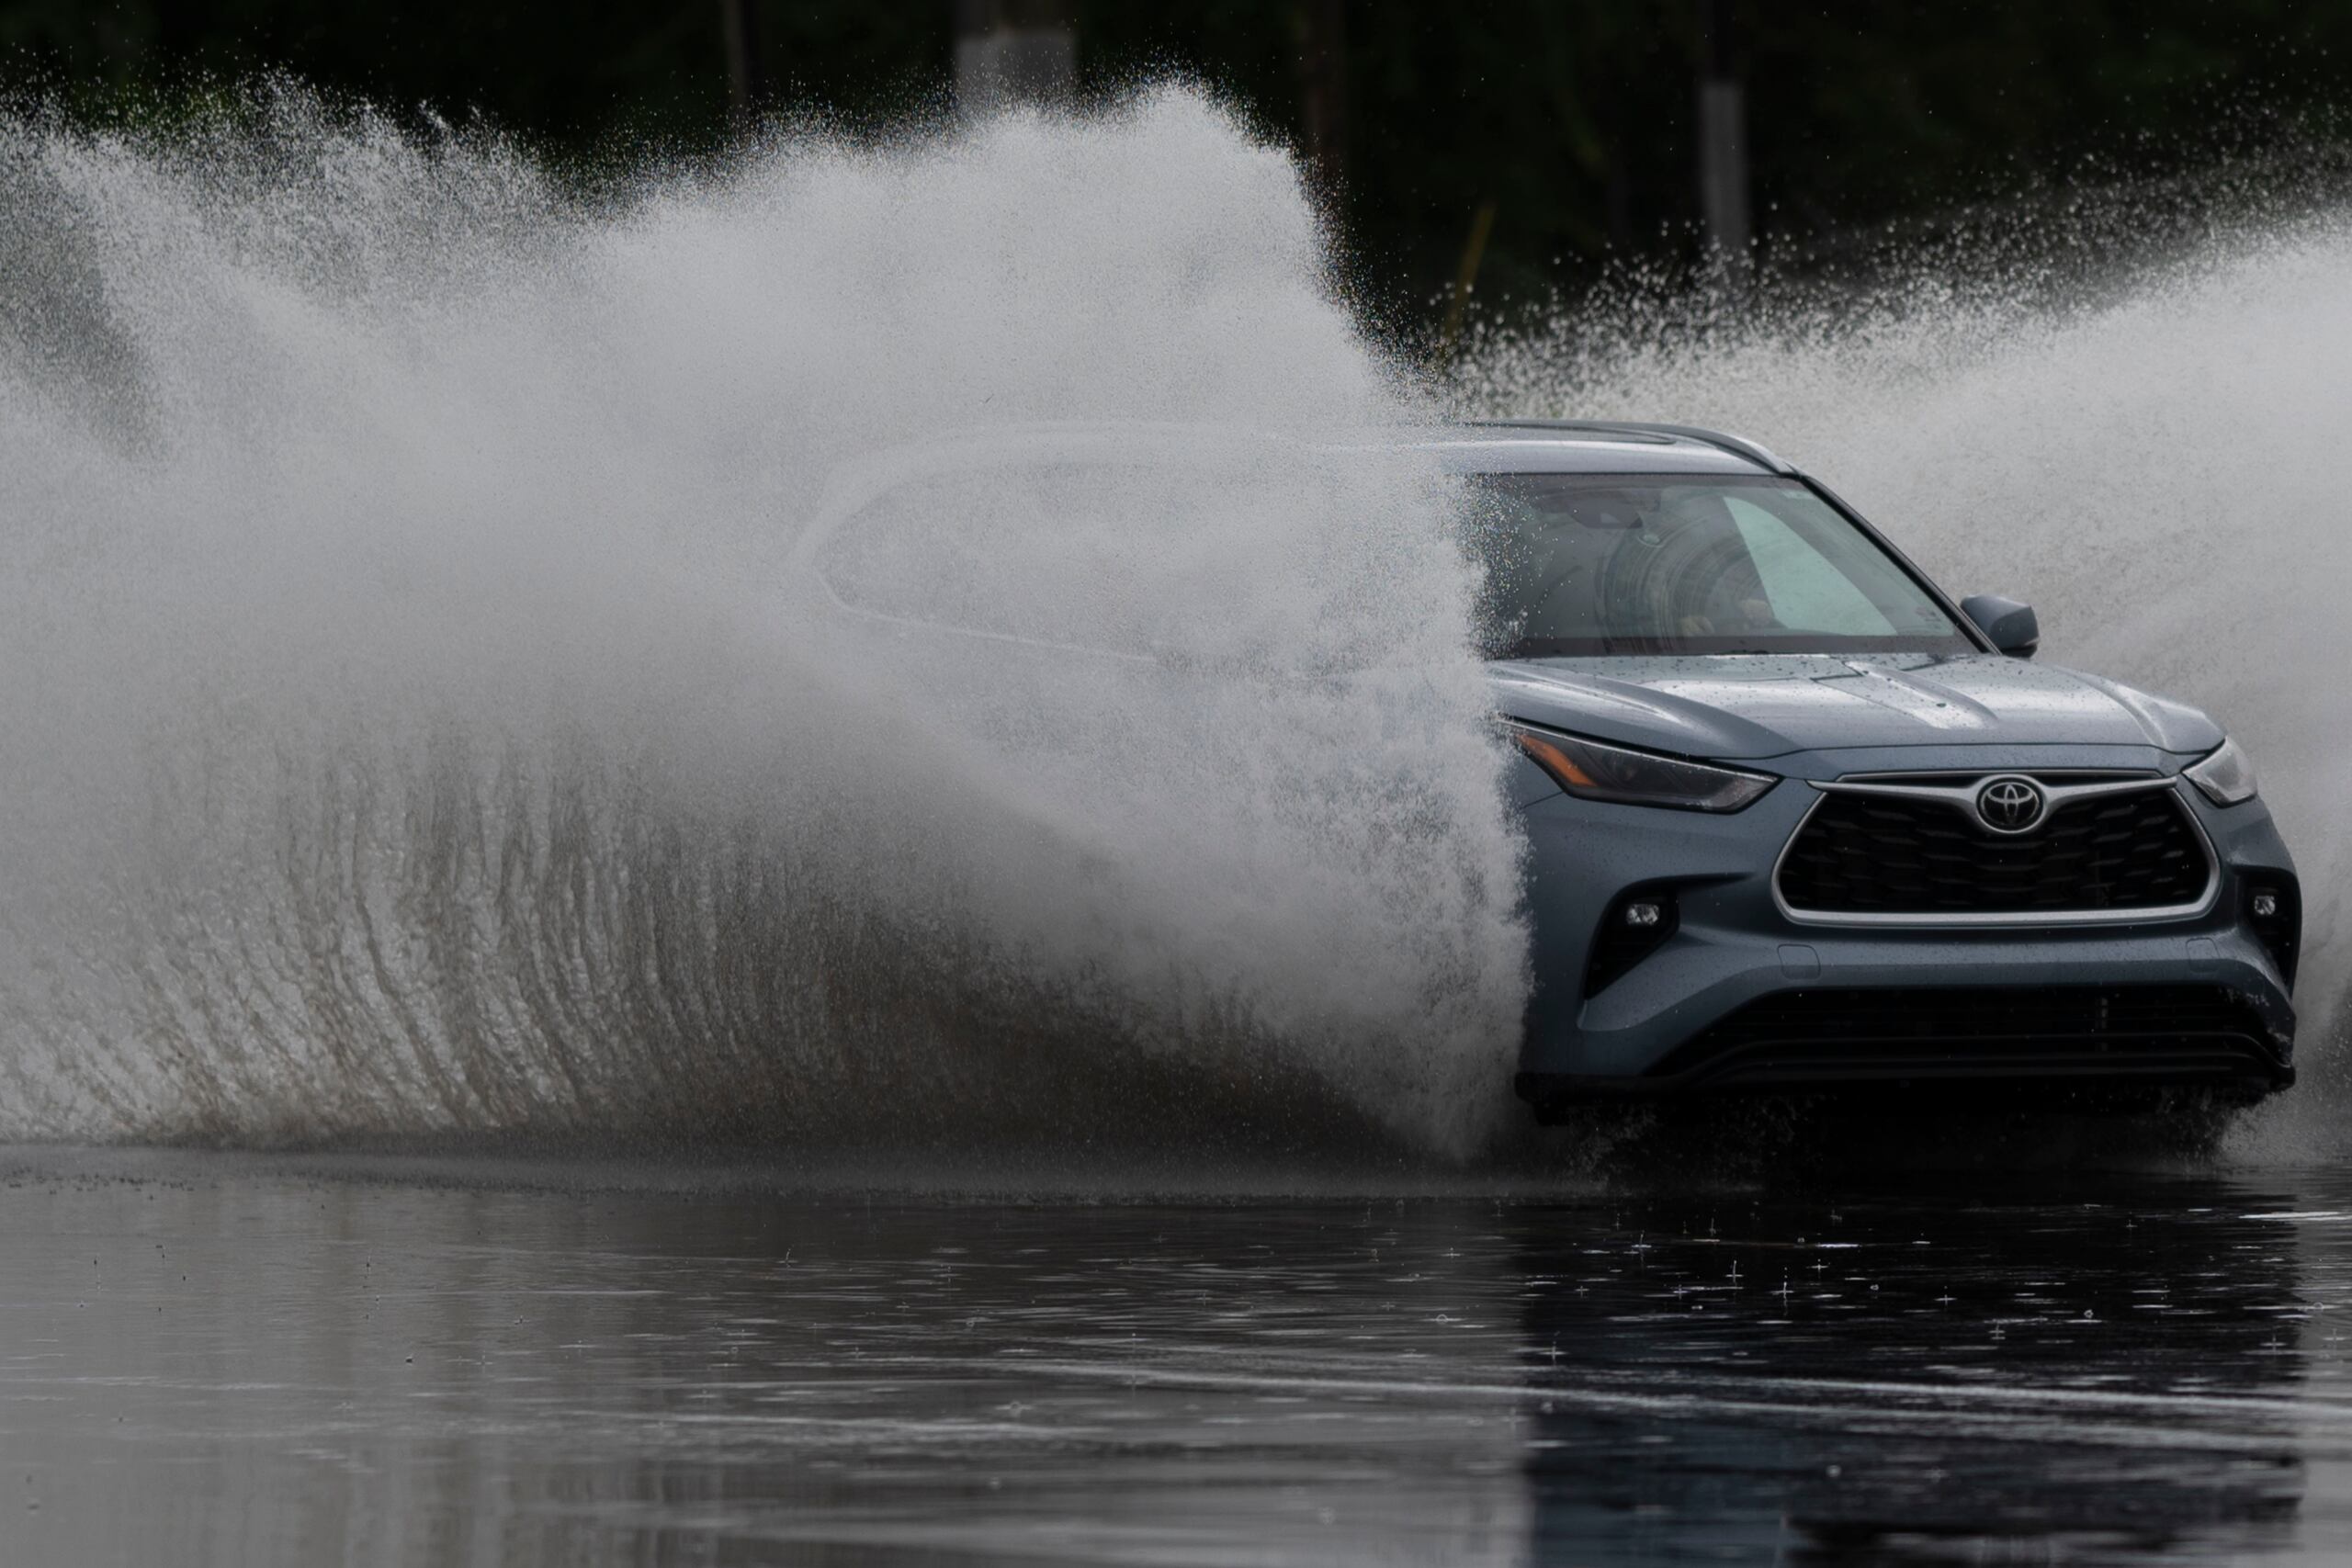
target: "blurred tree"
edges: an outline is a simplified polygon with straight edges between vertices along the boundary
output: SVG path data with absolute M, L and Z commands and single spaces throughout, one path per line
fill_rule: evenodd
M 1383 0 L 1072 0 L 1081 85 L 1107 92 L 1172 71 L 1209 84 L 1264 131 L 1308 150 L 1329 183 L 1352 273 L 1374 300 L 1396 314 L 1436 321 L 1482 205 L 1495 208 L 1476 288 L 1482 301 L 1573 287 L 1606 257 L 1680 264 L 1695 255 L 1698 14 L 1694 0 L 1461 0 L 1441 8 Z M 1826 0 L 1811 6 L 1724 0 L 1741 46 L 1756 239 L 1765 254 L 1801 264 L 1832 257 L 1859 232 L 2081 175 L 2161 174 L 2211 156 L 2216 147 L 2329 136 L 2351 96 L 2352 0 Z M 0 0 L 0 78 L 95 106 L 140 87 L 282 70 L 402 112 L 481 113 L 564 157 L 714 147 L 729 133 L 729 7 L 741 7 L 745 91 L 859 129 L 945 107 L 956 17 L 949 0 L 707 0 L 684 6 L 638 0 Z

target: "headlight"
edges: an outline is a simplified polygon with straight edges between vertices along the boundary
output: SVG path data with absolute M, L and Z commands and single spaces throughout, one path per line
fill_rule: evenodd
M 2185 775 L 2216 806 L 2228 807 L 2253 799 L 2258 794 L 2256 775 L 2243 750 L 2232 740 L 2225 740 L 2221 747 L 2185 771 Z
M 1737 811 L 1763 795 L 1778 781 L 1774 778 L 1606 745 L 1552 730 L 1510 722 L 1508 730 L 1520 747 L 1569 794 L 1588 799 L 1718 813 Z

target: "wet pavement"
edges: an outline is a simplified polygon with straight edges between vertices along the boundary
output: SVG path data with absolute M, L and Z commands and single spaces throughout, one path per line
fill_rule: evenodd
M 0 1532 L 7 1562 L 96 1563 L 1378 1562 L 2336 1562 L 2352 1553 L 2352 1180 L 2333 1173 L 2041 1179 L 2004 1190 L 1976 1176 L 1779 1192 L 996 1203 L 817 1197 L 651 1179 L 627 1191 L 547 1169 L 30 1152 L 0 1162 Z

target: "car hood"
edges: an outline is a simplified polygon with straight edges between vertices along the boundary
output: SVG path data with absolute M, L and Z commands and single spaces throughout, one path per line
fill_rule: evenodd
M 2223 732 L 2194 708 L 2089 675 L 2002 656 L 1891 655 L 1760 655 L 1582 658 L 1496 662 L 1489 667 L 1501 714 L 1623 743 L 1700 757 L 1758 758 L 1826 749 L 1989 744 L 2139 745 L 2188 754 L 2220 745 Z

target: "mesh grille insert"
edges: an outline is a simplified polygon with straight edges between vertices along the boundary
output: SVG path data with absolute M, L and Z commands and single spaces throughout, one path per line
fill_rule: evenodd
M 1970 809 L 1938 801 L 1860 794 L 1826 794 L 1792 840 L 1778 874 L 1782 898 L 1797 911 L 1861 914 L 2047 914 L 2166 908 L 2195 904 L 2204 894 L 2211 873 L 2196 829 L 2173 788 L 2155 789 L 2079 800 L 2059 806 L 2041 828 L 2021 836 L 1998 836 L 1983 828 Z

